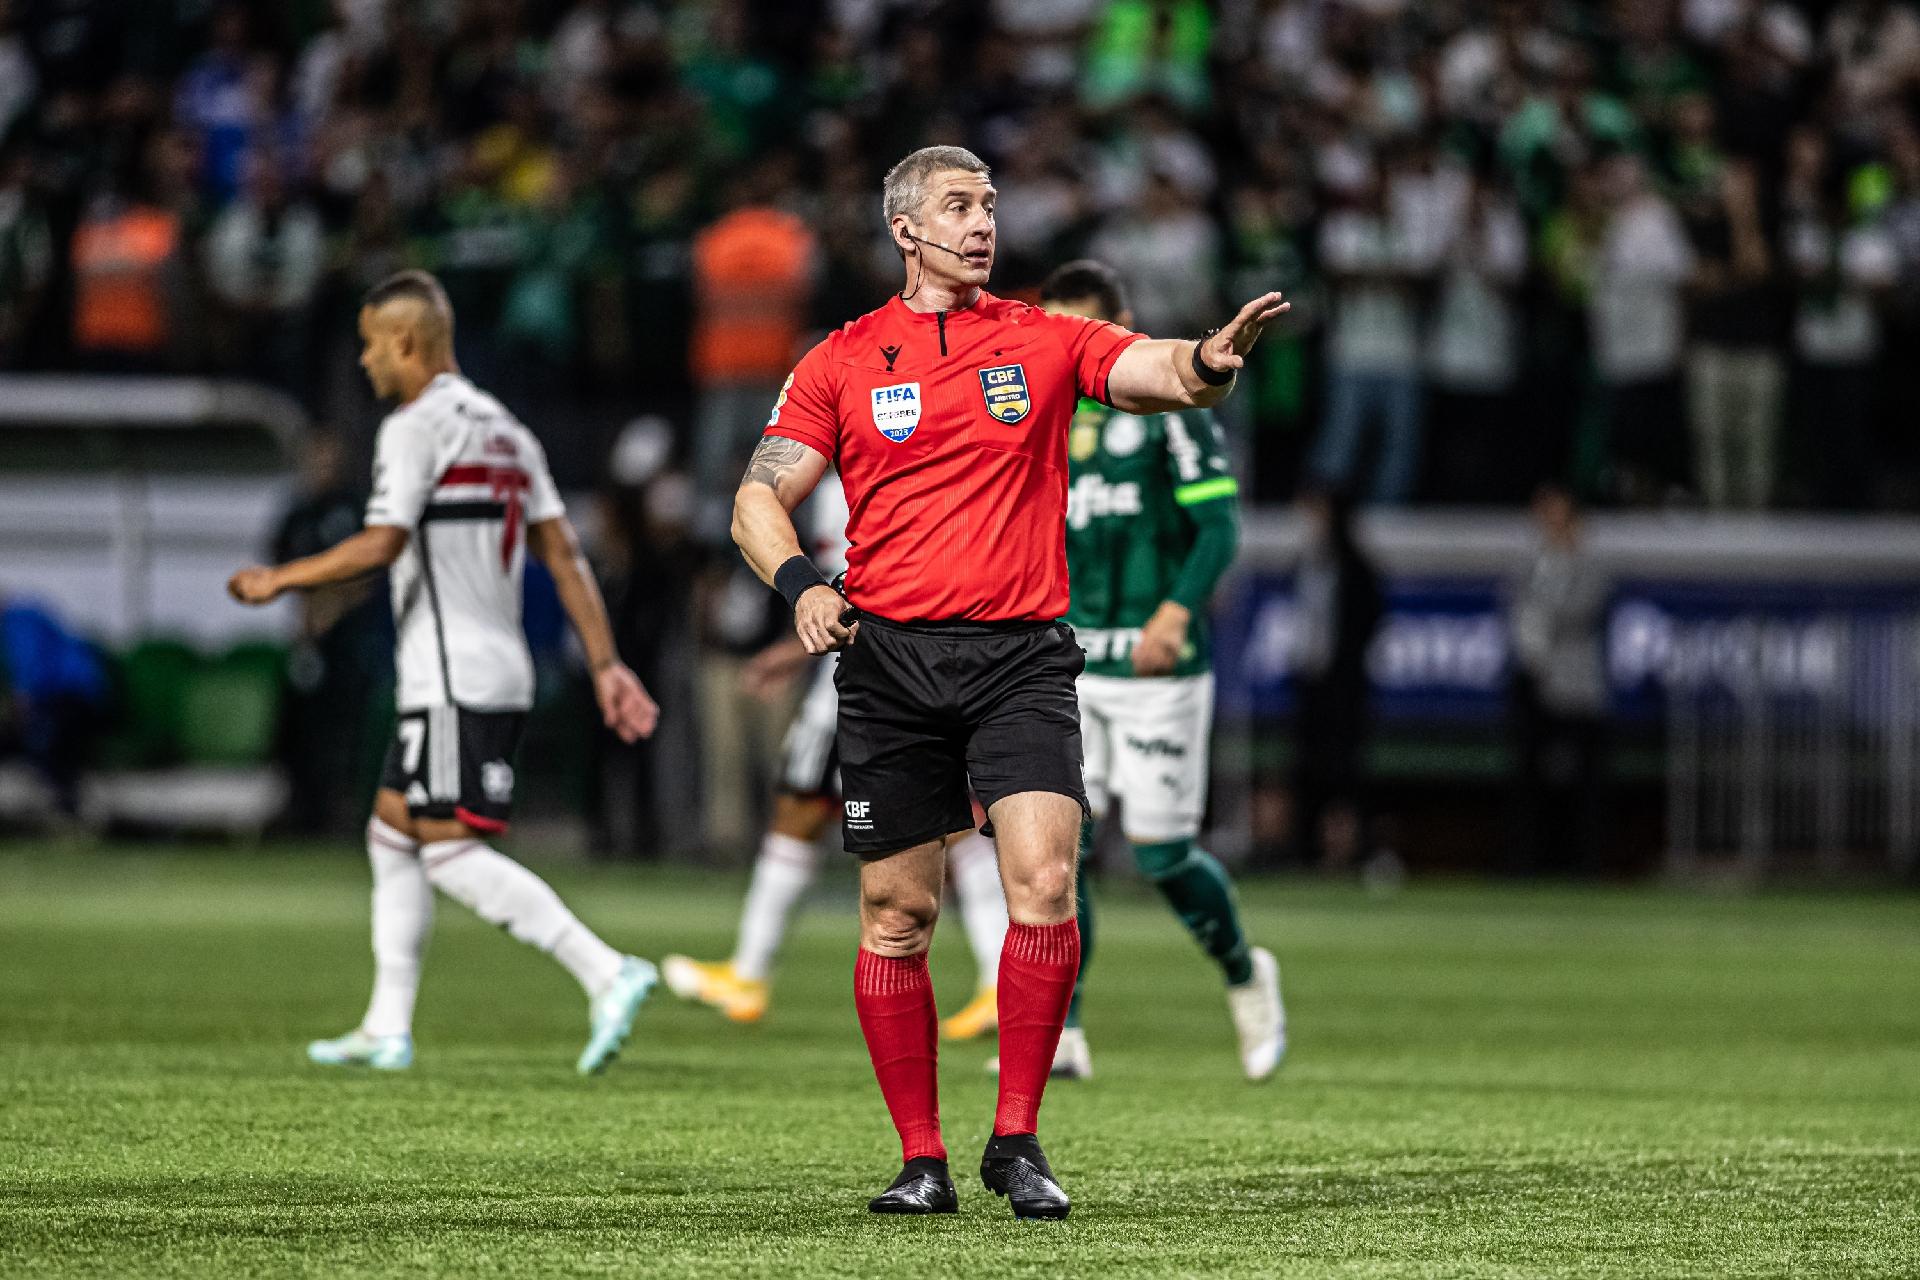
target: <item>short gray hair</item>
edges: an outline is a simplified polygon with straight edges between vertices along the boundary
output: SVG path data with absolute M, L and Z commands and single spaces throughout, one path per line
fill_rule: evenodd
M 904 214 L 917 217 L 927 196 L 926 181 L 935 173 L 947 170 L 959 170 L 984 176 L 990 174 L 989 166 L 971 151 L 962 147 L 941 145 L 925 147 L 911 153 L 891 168 L 885 176 L 883 187 L 883 216 L 890 227 L 893 216 Z

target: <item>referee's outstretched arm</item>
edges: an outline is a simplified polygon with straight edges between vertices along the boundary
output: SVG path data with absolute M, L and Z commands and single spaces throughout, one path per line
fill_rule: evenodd
M 1199 339 L 1147 339 L 1128 346 L 1115 362 L 1108 380 L 1108 403 L 1124 412 L 1142 414 L 1175 412 L 1182 409 L 1210 407 L 1226 397 L 1246 357 L 1266 325 L 1291 308 L 1279 292 L 1271 292 L 1249 301 L 1227 325 Z
M 757 446 L 736 494 L 731 533 L 748 564 L 763 581 L 781 591 L 795 608 L 795 632 L 809 653 L 820 654 L 844 647 L 856 632 L 839 621 L 847 603 L 805 557 L 790 513 L 813 491 L 829 465 L 825 455 L 794 439 L 766 435 Z

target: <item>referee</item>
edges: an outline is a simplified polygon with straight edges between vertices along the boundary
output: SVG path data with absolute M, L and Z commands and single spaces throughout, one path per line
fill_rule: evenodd
M 1225 327 L 1198 340 L 1153 340 L 1102 321 L 1046 312 L 985 293 L 995 253 L 994 191 L 986 164 L 964 148 L 937 145 L 907 155 L 884 178 L 884 218 L 905 266 L 903 292 L 813 347 L 786 382 L 736 496 L 732 535 L 754 570 L 794 607 L 796 632 L 810 653 L 844 650 L 838 672 L 844 846 L 861 859 L 861 939 L 855 967 L 855 1004 L 883 1097 L 902 1142 L 904 1170 L 869 1206 L 874 1213 L 951 1213 L 958 1207 L 938 1120 L 935 1007 L 926 957 L 942 894 L 944 837 L 970 828 L 969 782 L 985 806 L 998 849 L 1010 920 L 1000 967 L 1000 1078 L 994 1126 L 981 1166 L 982 1181 L 1024 1218 L 1065 1218 L 1070 1205 L 1036 1139 L 1037 1115 L 1080 959 L 1074 888 L 1076 842 L 1085 807 L 1075 681 L 1084 658 L 1062 618 L 1069 605 L 1065 543 L 1069 423 L 1081 395 L 1134 414 L 1210 406 L 1224 397 L 1262 327 L 1288 308 L 1277 292 L 1250 301 Z M 850 509 L 844 597 L 803 554 L 790 514 L 832 464 L 841 473 Z

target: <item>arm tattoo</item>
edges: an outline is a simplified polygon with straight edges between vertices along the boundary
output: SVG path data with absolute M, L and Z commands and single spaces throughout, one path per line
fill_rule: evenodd
M 762 483 L 779 492 L 782 484 L 803 461 L 807 451 L 806 446 L 795 440 L 776 436 L 767 436 L 762 439 L 752 455 L 742 483 Z

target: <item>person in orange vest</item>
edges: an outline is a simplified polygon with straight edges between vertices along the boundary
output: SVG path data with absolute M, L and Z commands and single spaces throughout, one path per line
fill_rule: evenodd
M 109 194 L 99 197 L 88 210 L 72 238 L 71 259 L 74 277 L 73 344 L 76 352 L 98 364 L 115 367 L 154 367 L 162 363 L 172 346 L 175 331 L 170 305 L 171 277 L 179 263 L 180 227 L 176 215 L 158 206 Z
M 816 239 L 803 221 L 778 206 L 776 199 L 788 186 L 774 161 L 745 176 L 731 194 L 730 211 L 696 235 L 693 248 L 695 316 L 690 352 L 691 373 L 696 390 L 694 461 L 702 505 L 702 535 L 725 540 L 733 481 L 758 436 L 768 405 L 778 396 L 806 330 L 816 271 Z

